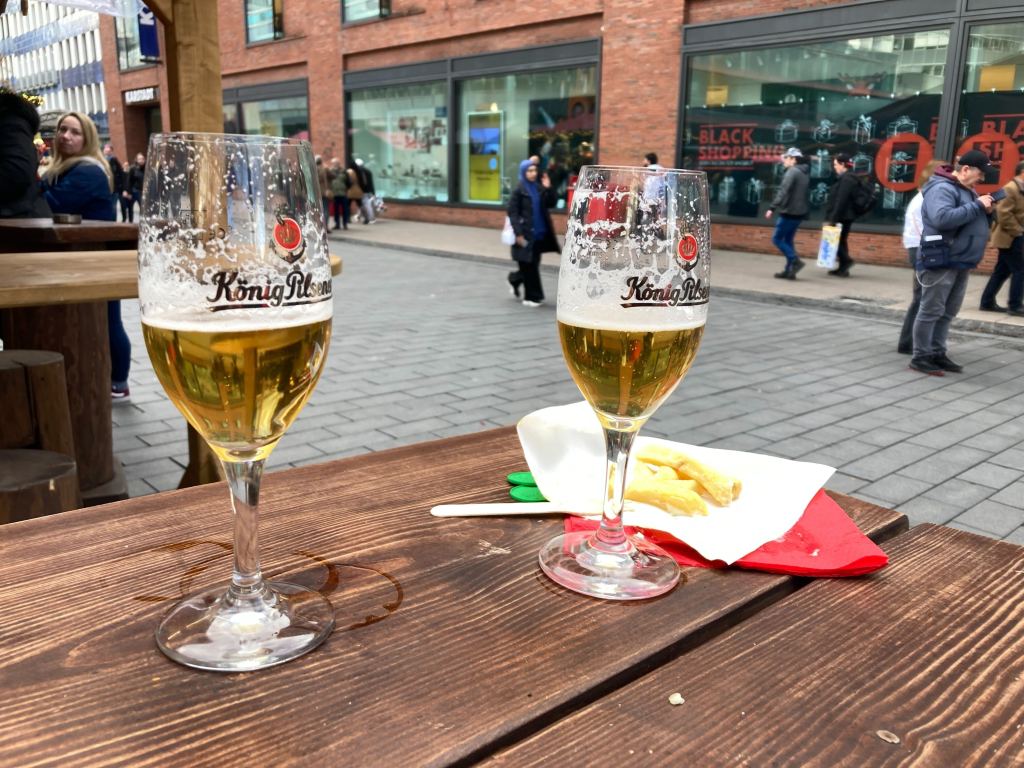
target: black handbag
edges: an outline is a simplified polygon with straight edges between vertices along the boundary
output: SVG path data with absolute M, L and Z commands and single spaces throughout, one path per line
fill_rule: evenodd
M 950 243 L 944 237 L 933 240 L 922 240 L 917 251 L 917 260 L 916 269 L 921 270 L 927 270 L 946 269 L 952 266 Z

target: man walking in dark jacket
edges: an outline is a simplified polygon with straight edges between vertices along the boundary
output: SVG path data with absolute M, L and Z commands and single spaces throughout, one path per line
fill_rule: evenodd
M 786 170 L 775 196 L 765 215 L 765 219 L 770 219 L 774 213 L 778 215 L 772 242 L 782 253 L 786 259 L 786 265 L 783 271 L 775 274 L 775 278 L 795 280 L 797 274 L 805 264 L 796 254 L 794 240 L 797 229 L 809 210 L 808 198 L 809 170 L 801 151 L 791 146 L 780 158 Z
M 833 226 L 841 226 L 841 234 L 837 251 L 838 267 L 827 274 L 838 277 L 849 277 L 849 269 L 853 263 L 848 250 L 848 238 L 853 221 L 857 217 L 854 208 L 854 191 L 860 183 L 855 175 L 851 172 L 853 165 L 851 158 L 843 152 L 834 158 L 833 167 L 838 179 L 830 191 L 826 204 L 825 219 Z
M 949 326 L 961 307 L 966 290 L 968 274 L 981 260 L 989 236 L 989 219 L 993 206 L 992 195 L 978 195 L 973 189 L 991 166 L 988 156 L 979 150 L 970 150 L 959 158 L 955 167 L 940 166 L 922 189 L 922 240 L 918 250 L 917 277 L 922 289 L 920 303 L 913 331 L 913 355 L 909 368 L 929 375 L 942 376 L 946 372 L 960 373 L 962 367 L 947 357 L 947 339 Z M 927 268 L 924 260 L 929 244 L 938 244 L 946 256 Z

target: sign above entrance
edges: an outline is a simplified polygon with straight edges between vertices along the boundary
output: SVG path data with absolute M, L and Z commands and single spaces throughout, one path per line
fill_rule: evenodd
M 159 91 L 157 86 L 151 86 L 122 92 L 125 105 L 134 105 L 159 101 Z

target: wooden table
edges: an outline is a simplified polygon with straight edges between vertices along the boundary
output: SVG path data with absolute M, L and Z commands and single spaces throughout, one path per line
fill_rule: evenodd
M 138 224 L 85 220 L 78 224 L 55 224 L 50 218 L 16 218 L 12 219 L 0 219 L 0 253 L 35 251 L 136 249 L 138 239 Z
M 638 765 L 919 766 L 1022 765 L 1024 751 L 1024 548 L 948 528 L 923 524 L 887 545 L 891 565 L 871 578 L 847 581 L 818 581 L 761 612 L 731 630 L 499 755 L 493 763 L 510 766 L 623 764 Z M 667 698 L 678 691 L 686 702 L 673 707 Z
M 339 625 L 325 645 L 297 661 L 257 673 L 226 675 L 193 671 L 167 660 L 155 647 L 152 634 L 160 617 L 180 597 L 227 578 L 231 568 L 229 495 L 224 484 L 180 490 L 0 527 L 0 730 L 0 765 L 277 766 L 357 765 L 401 766 L 471 764 L 532 735 L 716 636 L 803 587 L 805 580 L 737 570 L 685 569 L 683 584 L 660 599 L 625 604 L 586 599 L 555 586 L 538 571 L 537 551 L 562 525 L 553 518 L 432 518 L 432 504 L 507 500 L 506 473 L 525 468 L 515 431 L 507 428 L 270 474 L 265 478 L 261 537 L 264 571 L 311 585 L 332 599 Z M 881 541 L 906 529 L 904 516 L 846 497 L 837 497 L 861 528 Z M 868 578 L 812 586 L 859 596 L 877 580 Z M 593 734 L 611 748 L 611 734 Z

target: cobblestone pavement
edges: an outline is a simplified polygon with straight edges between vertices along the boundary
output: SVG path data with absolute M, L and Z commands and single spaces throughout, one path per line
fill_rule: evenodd
M 715 296 L 699 357 L 685 381 L 647 425 L 644 434 L 717 447 L 747 450 L 826 463 L 838 468 L 827 487 L 905 512 L 913 523 L 936 522 L 1024 544 L 1024 340 L 962 332 L 951 336 L 950 355 L 966 367 L 964 374 L 933 378 L 908 371 L 907 358 L 893 352 L 898 329 L 891 320 L 820 308 Z M 555 273 L 544 270 L 549 306 L 526 309 L 507 295 L 506 264 L 468 261 L 347 243 L 343 246 L 344 274 L 336 280 L 334 336 L 326 368 L 314 395 L 267 463 L 269 471 L 509 424 L 535 409 L 580 399 L 561 357 L 554 321 Z M 133 342 L 132 400 L 114 405 L 114 442 L 134 496 L 175 488 L 187 455 L 184 421 L 157 385 L 140 336 L 137 302 L 124 302 L 125 323 Z

